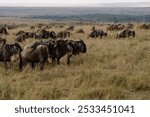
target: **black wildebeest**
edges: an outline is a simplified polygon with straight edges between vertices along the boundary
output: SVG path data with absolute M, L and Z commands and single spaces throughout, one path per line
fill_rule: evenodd
M 68 30 L 73 31 L 75 27 L 74 26 L 70 26 L 65 30 Z
M 49 38 L 49 31 L 47 31 L 44 29 L 39 29 L 36 34 L 37 34 L 38 39 L 45 39 Z
M 6 39 L 5 39 L 1 37 L 0 38 L 0 44 L 2 45 L 6 44 Z
M 22 30 L 18 32 L 17 31 L 15 41 L 19 42 L 23 42 L 24 41 L 28 38 L 29 38 L 29 32 L 26 32 Z
M 138 27 L 141 29 L 149 30 L 150 28 L 150 24 L 142 24 Z
M 70 37 L 71 33 L 70 35 L 70 32 L 66 31 L 62 31 L 57 34 L 57 38 L 65 38 Z
M 49 38 L 56 39 L 56 37 L 57 37 L 55 32 L 53 31 L 50 32 L 45 30 L 46 29 L 41 29 L 43 30 L 39 30 L 38 29 L 37 34 L 38 39 L 48 39 Z
M 56 33 L 54 31 L 50 31 L 52 32 L 49 32 L 49 38 L 56 39 L 57 37 Z
M 94 38 L 100 37 L 100 40 L 104 35 L 106 38 L 107 34 L 107 33 L 102 30 L 92 30 L 94 31 L 90 32 L 89 37 Z
M 3 34 L 8 35 L 8 32 L 6 28 L 4 27 L 0 27 L 0 34 Z
M 83 40 L 78 41 L 68 40 L 60 39 L 56 41 L 51 43 L 49 47 L 50 58 L 51 57 L 52 59 L 52 63 L 54 64 L 56 59 L 58 65 L 60 63 L 60 59 L 67 54 L 67 64 L 70 64 L 70 58 L 72 55 L 76 55 L 80 53 L 86 53 L 87 49 L 86 51 L 86 45 L 83 41 Z
M 5 40 L 1 40 L 1 42 L 4 42 L 1 47 L 0 50 L 0 62 L 4 62 L 5 64 L 6 70 L 8 68 L 7 63 L 7 62 L 11 62 L 11 57 L 14 55 L 19 54 L 22 50 L 21 46 L 17 43 L 11 44 L 6 44 L 6 40 L 4 39 Z
M 22 34 L 26 33 L 24 32 L 26 31 L 21 30 L 15 34 L 17 35 L 15 36 Z
M 132 23 L 128 23 L 126 27 L 128 29 L 133 29 L 134 28 L 134 24 Z
M 15 39 L 16 42 L 22 42 L 26 40 L 27 38 L 25 34 L 19 34 L 21 35 L 17 35 Z
M 124 38 L 132 36 L 133 37 L 135 37 L 135 31 L 127 29 L 126 29 L 122 31 L 117 33 L 116 39 Z
M 45 45 L 41 44 L 37 44 L 36 47 L 32 47 L 35 45 L 33 43 L 33 45 L 24 49 L 20 54 L 20 58 L 19 69 L 22 70 L 23 66 L 24 66 L 28 63 L 31 63 L 32 68 L 33 68 L 34 70 L 35 66 L 36 63 L 40 63 L 40 68 L 42 71 L 45 63 L 46 62 L 48 61 L 48 56 L 49 52 L 48 51 L 48 47 Z
M 28 37 L 31 38 L 35 38 L 36 40 L 37 36 L 35 32 L 29 32 L 29 33 Z
M 94 25 L 91 29 L 91 31 L 92 31 L 96 29 Z
M 70 46 L 68 48 L 69 52 L 67 60 L 67 64 L 70 64 L 70 57 L 73 55 L 78 55 L 80 53 L 86 53 L 87 51 L 86 45 L 83 40 L 77 41 L 70 40 L 69 42 L 68 40 L 67 44 Z
M 117 30 L 123 30 L 125 27 L 125 25 L 121 24 L 112 24 L 108 26 L 107 29 L 108 30 L 112 31 Z
M 84 35 L 84 30 L 82 29 L 80 29 L 75 32 L 77 33 L 83 33 Z
M 36 28 L 33 26 L 30 27 L 31 31 L 32 30 Z

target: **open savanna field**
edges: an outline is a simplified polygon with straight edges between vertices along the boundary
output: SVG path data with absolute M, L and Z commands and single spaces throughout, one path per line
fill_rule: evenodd
M 10 69 L 6 70 L 3 62 L 0 63 L 0 99 L 64 99 L 62 100 L 71 99 L 150 99 L 150 30 L 143 30 L 138 28 L 138 24 L 134 22 L 135 26 L 134 29 L 136 33 L 135 38 L 116 39 L 116 35 L 117 31 L 107 31 L 108 36 L 101 39 L 97 38 L 98 39 L 87 38 L 90 31 L 93 25 L 98 29 L 102 29 L 106 32 L 107 23 L 84 23 L 80 24 L 76 22 L 67 21 L 63 21 L 64 27 L 60 28 L 60 22 L 50 21 L 55 25 L 50 28 L 45 30 L 54 31 L 57 33 L 66 29 L 71 24 L 75 26 L 75 30 L 71 32 L 71 37 L 67 39 L 77 40 L 82 39 L 86 44 L 87 48 L 87 52 L 84 54 L 80 54 L 71 58 L 71 64 L 69 65 L 66 64 L 66 55 L 61 60 L 60 65 L 51 66 L 51 60 L 44 66 L 44 70 L 40 70 L 38 64 L 35 69 L 36 70 L 32 70 L 31 66 L 29 65 L 24 68 L 22 72 L 19 69 L 19 60 L 12 62 L 12 66 Z M 32 31 L 30 28 L 31 26 L 41 22 L 47 24 L 51 24 L 47 21 L 33 20 L 12 20 L 8 18 L 8 21 L 1 18 L 0 23 L 27 24 L 12 30 L 8 30 L 7 43 L 14 43 L 15 39 L 15 35 L 18 31 L 22 30 L 27 31 Z M 38 40 L 30 38 L 25 41 L 20 43 L 23 48 L 26 45 L 30 44 Z M 80 34 L 75 32 L 81 28 L 85 31 L 85 34 Z

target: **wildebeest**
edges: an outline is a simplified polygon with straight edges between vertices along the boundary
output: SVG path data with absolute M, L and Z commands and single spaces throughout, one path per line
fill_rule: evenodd
M 11 57 L 14 55 L 19 54 L 22 50 L 21 46 L 17 43 L 11 44 L 6 44 L 6 40 L 0 49 L 0 61 L 5 63 L 6 70 L 8 68 L 7 63 L 7 62 L 11 62 Z
M 96 29 L 94 25 L 91 29 L 91 31 L 92 31 Z
M 82 29 L 80 29 L 75 32 L 77 33 L 83 33 L 84 35 L 84 30 Z
M 49 38 L 56 39 L 57 37 L 56 33 L 53 31 L 52 30 L 49 34 Z
M 70 37 L 70 32 L 66 31 L 62 31 L 57 34 L 57 38 L 65 38 Z
M 53 43 L 54 46 L 51 45 L 49 51 L 50 49 L 49 53 L 50 51 L 50 56 L 52 59 L 52 63 L 54 64 L 56 59 L 58 65 L 60 63 L 60 59 L 67 54 L 67 64 L 70 64 L 70 58 L 72 55 L 76 55 L 80 53 L 86 53 L 87 49 L 86 51 L 86 45 L 83 41 L 83 40 L 78 41 L 68 40 L 60 39 L 56 41 L 55 41 L 54 45 Z
M 65 26 L 61 25 L 60 24 L 59 28 L 63 28 Z
M 118 25 L 117 30 L 121 30 L 125 29 L 125 25 L 123 24 L 118 24 L 117 27 Z
M 8 31 L 7 31 L 6 27 L 0 27 L 0 34 L 3 34 L 8 35 Z
M 36 36 L 40 39 L 47 39 L 49 36 L 49 32 L 44 29 L 39 29 L 36 34 L 38 35 Z
M 127 29 L 122 31 L 121 31 L 117 33 L 116 39 L 124 38 L 132 36 L 133 37 L 135 37 L 135 31 Z
M 74 26 L 70 26 L 65 30 L 68 30 L 73 31 L 75 27 Z
M 150 28 L 150 24 L 143 24 L 138 27 L 141 29 L 149 30 Z
M 36 40 L 37 36 L 35 32 L 34 32 L 29 32 L 28 38 L 35 38 Z
M 36 28 L 33 26 L 30 27 L 31 31 L 32 30 Z
M 109 25 L 107 28 L 107 30 L 113 31 L 114 30 L 121 30 L 125 29 L 125 25 L 121 24 L 111 24 L 113 25 Z
M 43 30 L 38 30 L 37 33 L 37 37 L 40 39 L 48 39 L 49 38 L 56 39 L 56 37 L 57 37 L 55 32 L 53 31 L 50 32 L 45 30 L 46 29 L 41 29 Z
M 26 32 L 22 30 L 16 33 L 16 41 L 21 42 L 28 38 L 29 36 L 29 32 Z
M 17 35 L 15 39 L 15 41 L 20 42 L 22 42 L 26 40 L 27 38 L 28 37 L 24 34 L 19 34 L 21 35 Z
M 102 30 L 92 30 L 94 31 L 90 32 L 89 37 L 94 38 L 100 37 L 100 40 L 104 35 L 106 37 L 107 36 L 107 32 L 105 32 Z
M 20 35 L 25 33 L 25 31 L 21 30 L 15 34 L 17 35 L 15 36 Z
M 126 27 L 128 29 L 133 29 L 134 28 L 134 24 L 130 23 L 128 23 Z
M 1 37 L 0 38 L 0 44 L 2 45 L 6 44 L 6 39 L 5 39 Z
M 38 28 L 42 28 L 46 25 L 42 23 L 39 23 L 34 26 Z
M 9 24 L 11 25 L 7 25 L 7 29 L 10 30 L 15 29 L 19 26 L 15 24 Z
M 20 58 L 19 69 L 22 70 L 23 66 L 24 66 L 28 63 L 30 63 L 33 69 L 35 68 L 35 64 L 38 63 L 40 63 L 40 68 L 42 71 L 45 63 L 46 62 L 48 61 L 48 56 L 49 52 L 48 51 L 48 47 L 46 45 L 40 44 L 35 47 L 37 48 L 30 46 L 32 47 L 25 48 L 20 54 Z

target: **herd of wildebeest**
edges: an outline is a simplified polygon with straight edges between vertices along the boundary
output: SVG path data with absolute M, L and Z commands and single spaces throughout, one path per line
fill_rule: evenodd
M 22 30 L 21 30 L 16 33 L 15 34 L 15 43 L 11 44 L 7 44 L 7 35 L 9 35 L 9 30 L 12 30 L 18 27 L 14 25 L 1 25 L 0 28 L 0 61 L 4 63 L 7 70 L 8 68 L 7 62 L 9 62 L 11 66 L 11 57 L 17 54 L 19 55 L 19 69 L 22 70 L 24 66 L 28 64 L 32 64 L 31 65 L 34 70 L 36 64 L 39 63 L 40 65 L 40 69 L 42 70 L 45 63 L 47 63 L 49 58 L 51 58 L 52 62 L 53 65 L 58 64 L 60 63 L 60 59 L 64 56 L 67 55 L 67 64 L 70 64 L 70 57 L 73 55 L 77 55 L 80 53 L 85 53 L 87 52 L 87 48 L 85 42 L 81 39 L 77 41 L 69 39 L 66 39 L 70 37 L 72 33 L 71 32 L 76 28 L 73 25 L 60 32 L 56 33 L 53 31 L 46 30 L 51 28 L 51 25 L 48 25 L 41 24 L 33 26 L 29 28 L 33 31 L 29 32 L 26 31 Z M 118 39 L 131 37 L 135 37 L 135 31 L 133 30 L 135 25 L 131 23 L 125 25 L 123 24 L 107 24 L 107 31 L 117 31 L 116 36 L 115 38 Z M 109 34 L 108 33 L 101 29 L 96 29 L 95 26 L 91 26 L 91 30 L 88 35 L 87 38 L 94 38 L 92 39 L 105 37 Z M 37 39 L 37 41 L 29 45 L 26 45 L 23 49 L 20 44 L 20 43 L 28 39 L 31 38 Z M 150 24 L 143 24 L 138 27 L 141 29 L 150 29 Z M 76 33 L 85 33 L 84 29 L 80 28 L 82 29 L 77 30 Z M 2 35 L 5 35 L 6 38 L 3 38 Z M 60 25 L 59 28 L 60 28 L 64 27 Z M 43 39 L 47 39 L 45 40 L 43 42 Z M 34 30 L 37 29 L 36 31 Z

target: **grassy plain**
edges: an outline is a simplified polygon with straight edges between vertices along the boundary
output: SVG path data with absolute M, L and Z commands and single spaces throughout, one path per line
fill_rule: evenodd
M 88 34 L 92 26 L 92 25 L 84 24 L 86 25 L 77 25 L 71 35 L 70 39 L 77 40 L 80 38 L 84 40 L 87 46 L 87 53 L 78 55 L 71 58 L 71 62 L 70 66 L 66 65 L 66 57 L 62 57 L 60 65 L 52 66 L 51 63 L 46 64 L 44 70 L 40 71 L 38 65 L 35 70 L 32 70 L 30 66 L 28 66 L 21 72 L 19 71 L 18 66 L 18 61 L 14 62 L 12 68 L 6 71 L 2 62 L 0 64 L 0 99 L 65 99 L 126 99 L 150 99 L 150 30 L 143 30 L 139 29 L 135 25 L 136 37 L 134 38 L 129 38 L 117 40 L 115 39 L 116 35 L 116 31 L 108 31 L 108 36 L 101 39 L 87 39 Z M 15 38 L 15 33 L 21 30 L 31 31 L 30 26 L 26 26 L 11 30 L 7 30 L 10 34 L 7 38 L 7 43 L 13 43 Z M 50 30 L 57 32 L 61 31 L 66 29 L 70 23 L 66 22 L 66 26 L 63 28 L 53 26 Z M 22 47 L 37 40 L 33 39 L 29 39 L 25 42 L 21 43 Z M 76 30 L 80 28 L 84 28 L 85 34 L 77 34 Z M 102 26 L 96 24 L 96 28 L 106 30 L 106 25 Z M 27 22 L 21 21 L 24 23 L 28 23 L 28 25 L 32 25 L 36 22 Z M 21 23 L 19 22 L 14 22 L 15 23 Z

